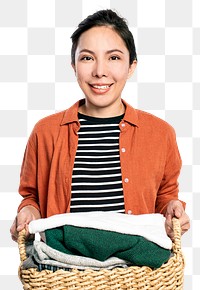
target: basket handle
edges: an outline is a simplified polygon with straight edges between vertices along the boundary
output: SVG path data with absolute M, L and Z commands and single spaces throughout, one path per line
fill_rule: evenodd
M 26 231 L 24 228 L 23 230 L 19 232 L 18 237 L 18 241 L 17 239 L 19 251 L 20 257 L 20 261 L 22 262 L 26 260 L 27 259 L 26 250 L 25 244 L 26 236 Z
M 181 250 L 181 227 L 179 219 L 178 219 L 174 217 L 175 218 L 172 218 L 173 229 L 174 233 L 174 239 L 172 249 L 173 247 L 173 251 L 177 253 L 177 252 Z

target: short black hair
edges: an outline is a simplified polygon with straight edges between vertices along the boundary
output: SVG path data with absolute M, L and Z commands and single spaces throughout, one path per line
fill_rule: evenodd
M 132 64 L 134 60 L 137 60 L 137 57 L 135 45 L 133 36 L 128 27 L 126 19 L 120 17 L 117 13 L 110 9 L 105 9 L 107 10 L 100 10 L 91 15 L 90 15 L 79 24 L 78 27 L 72 35 L 71 37 L 72 41 L 71 56 L 71 60 L 72 64 L 75 64 L 75 54 L 78 44 L 79 39 L 82 33 L 88 30 L 93 27 L 100 26 L 109 26 L 114 29 L 123 40 L 129 52 L 130 56 L 130 64 Z

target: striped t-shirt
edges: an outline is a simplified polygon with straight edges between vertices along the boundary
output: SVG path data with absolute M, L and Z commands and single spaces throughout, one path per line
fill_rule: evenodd
M 120 131 L 119 127 L 119 123 L 123 117 L 123 115 L 115 117 L 105 118 L 98 118 L 84 115 L 79 113 L 78 115 L 80 124 L 80 129 L 78 132 L 78 146 L 75 159 L 72 178 L 71 212 L 107 211 L 109 211 L 124 213 L 124 201 L 122 183 L 119 149 L 119 135 Z

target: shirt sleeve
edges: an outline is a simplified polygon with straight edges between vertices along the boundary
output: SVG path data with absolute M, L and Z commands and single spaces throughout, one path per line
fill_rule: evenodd
M 23 198 L 18 208 L 18 212 L 24 207 L 30 205 L 34 206 L 36 209 L 40 210 L 39 205 L 38 199 L 37 180 L 37 166 L 38 168 L 37 161 L 38 159 L 37 156 L 36 135 L 33 131 L 27 143 L 21 168 L 20 179 L 19 189 L 19 193 Z
M 156 202 L 156 212 L 160 213 L 165 214 L 167 206 L 170 200 L 178 200 L 179 186 L 178 179 L 182 165 L 182 162 L 180 154 L 178 148 L 176 140 L 175 130 L 171 127 L 171 128 L 167 141 L 167 145 L 166 160 L 163 177 L 158 191 Z M 181 201 L 184 207 L 185 209 L 185 202 Z

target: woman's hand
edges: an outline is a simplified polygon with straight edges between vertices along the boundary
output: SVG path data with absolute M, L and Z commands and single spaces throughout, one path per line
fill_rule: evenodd
M 173 240 L 174 236 L 173 230 L 172 219 L 174 217 L 178 218 L 180 222 L 182 234 L 189 230 L 190 226 L 190 221 L 188 215 L 186 214 L 182 204 L 179 200 L 173 200 L 169 202 L 167 208 L 165 215 L 166 219 L 165 225 L 166 231 L 168 236 Z
M 26 230 L 26 236 L 29 237 L 30 235 L 28 231 L 28 224 L 33 220 L 41 218 L 40 212 L 34 207 L 32 206 L 25 206 L 25 207 L 21 209 L 21 210 L 17 215 L 10 229 L 11 236 L 14 241 L 17 241 L 18 235 L 19 232 L 25 228 Z

